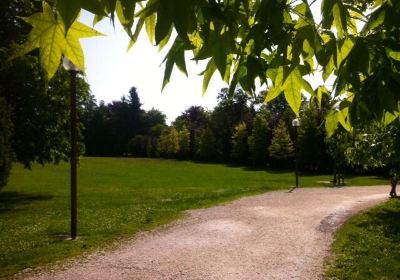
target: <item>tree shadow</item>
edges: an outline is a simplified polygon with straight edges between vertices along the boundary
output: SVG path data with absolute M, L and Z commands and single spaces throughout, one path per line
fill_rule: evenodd
M 19 192 L 0 192 L 0 214 L 2 214 L 9 211 L 13 211 L 18 210 L 19 207 L 23 206 L 28 205 L 36 201 L 49 200 L 53 198 L 53 196 L 51 195 L 37 195 L 27 194 Z
M 367 212 L 368 219 L 365 221 L 359 221 L 358 226 L 365 228 L 373 228 L 379 226 L 383 230 L 384 236 L 393 240 L 393 241 L 400 242 L 400 200 L 397 205 L 391 209 L 379 209 L 379 211 L 373 212 Z M 398 197 L 393 199 L 399 199 Z

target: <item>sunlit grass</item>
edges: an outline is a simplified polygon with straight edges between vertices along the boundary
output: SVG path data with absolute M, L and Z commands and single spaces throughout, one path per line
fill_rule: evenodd
M 368 279 L 372 280 L 379 279 L 400 279 L 400 200 L 396 199 L 392 199 L 384 204 L 352 218 L 340 229 L 336 235 L 336 240 L 333 245 L 333 249 L 334 257 L 327 261 L 327 279 L 356 280 L 361 280 Z
M 239 197 L 273 190 L 290 188 L 294 182 L 293 172 L 273 172 L 262 170 L 251 170 L 241 167 L 231 167 L 219 164 L 202 164 L 181 161 L 148 159 L 84 158 L 80 161 L 79 174 L 78 241 L 65 241 L 69 228 L 69 167 L 66 162 L 56 166 L 49 165 L 44 167 L 35 164 L 30 172 L 15 164 L 8 186 L 0 192 L 0 276 L 7 276 L 25 268 L 30 268 L 81 254 L 106 245 L 117 238 L 125 238 L 141 230 L 149 229 L 168 222 L 179 217 L 184 210 L 208 206 L 221 202 L 228 201 Z M 330 180 L 331 176 L 301 176 L 300 181 L 301 186 L 327 186 L 325 182 Z M 374 177 L 357 177 L 346 180 L 346 184 L 361 185 L 386 184 L 386 180 Z

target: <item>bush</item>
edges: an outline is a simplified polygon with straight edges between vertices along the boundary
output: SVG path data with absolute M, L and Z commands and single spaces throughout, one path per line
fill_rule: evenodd
M 136 135 L 136 136 L 132 138 L 129 142 L 128 147 L 129 151 L 133 156 L 142 157 L 148 156 L 148 149 L 149 141 L 149 137 L 144 135 Z
M 7 104 L 4 99 L 5 98 L 0 98 L 0 189 L 6 185 L 11 169 L 12 157 L 11 138 L 13 130 L 12 129 L 12 123 L 10 119 L 10 111 Z
M 248 139 L 251 160 L 254 165 L 262 166 L 267 164 L 269 155 L 268 150 L 272 137 L 270 128 L 268 126 L 266 117 L 260 114 L 254 118 L 253 126 L 253 130 L 251 135 Z
M 217 159 L 217 154 L 218 152 L 216 148 L 216 140 L 212 131 L 209 127 L 205 127 L 207 128 L 202 129 L 198 138 L 197 149 L 196 154 L 196 158 L 200 160 L 210 161 L 215 160 L 216 157 Z
M 233 161 L 243 163 L 247 161 L 249 155 L 248 134 L 246 125 L 244 122 L 240 122 L 234 129 L 234 134 L 233 134 L 231 142 L 232 146 L 231 154 L 231 158 Z

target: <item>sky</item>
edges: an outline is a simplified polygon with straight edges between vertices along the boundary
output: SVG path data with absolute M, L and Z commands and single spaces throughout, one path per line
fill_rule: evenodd
M 202 91 L 202 78 L 199 74 L 205 69 L 205 62 L 196 63 L 187 59 L 188 63 L 187 67 L 189 76 L 187 77 L 176 68 L 174 68 L 169 84 L 161 91 L 164 72 L 164 66 L 162 62 L 168 49 L 167 45 L 160 53 L 157 47 L 151 45 L 144 29 L 137 42 L 131 50 L 127 53 L 127 47 L 129 43 L 129 38 L 117 20 L 114 28 L 108 18 L 96 25 L 95 29 L 107 35 L 106 36 L 86 39 L 81 40 L 85 55 L 86 77 L 92 92 L 98 102 L 102 100 L 107 103 L 116 100 L 120 100 L 123 95 L 127 95 L 132 85 L 137 88 L 143 109 L 147 110 L 154 108 L 161 110 L 167 117 L 167 122 L 170 123 L 185 110 L 193 105 L 199 105 L 211 110 L 216 104 L 216 97 L 220 89 L 227 86 L 216 72 L 204 97 Z M 79 20 L 92 27 L 92 14 L 84 12 Z

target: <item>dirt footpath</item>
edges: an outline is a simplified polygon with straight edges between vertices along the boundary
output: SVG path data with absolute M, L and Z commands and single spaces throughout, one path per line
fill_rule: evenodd
M 347 187 L 339 188 L 296 189 L 293 193 L 273 192 L 241 199 L 225 205 L 188 212 L 187 217 L 165 228 L 146 233 L 139 234 L 135 239 L 124 244 L 112 251 L 98 253 L 62 268 L 24 279 L 80 280 L 89 279 L 103 280 L 141 279 L 196 279 L 200 280 L 213 279 L 241 280 L 272 279 L 320 279 L 322 274 L 322 265 L 324 257 L 329 253 L 329 247 L 332 241 L 332 234 L 345 219 L 355 213 L 385 200 L 388 196 L 389 187 Z

